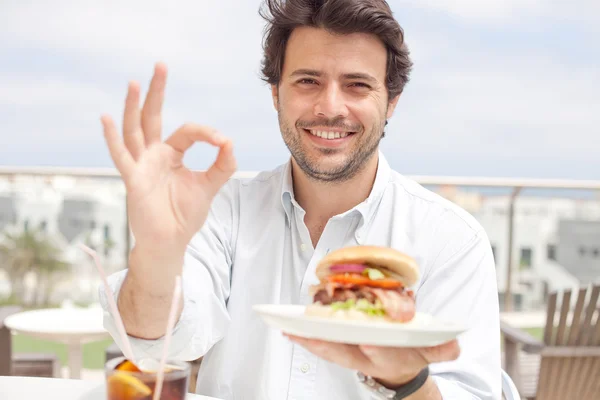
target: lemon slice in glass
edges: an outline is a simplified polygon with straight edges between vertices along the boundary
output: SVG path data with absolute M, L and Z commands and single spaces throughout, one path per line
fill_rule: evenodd
M 142 399 L 152 394 L 151 390 L 147 385 L 137 378 L 124 372 L 117 371 L 107 379 L 107 386 L 108 394 L 110 399 L 116 398 L 117 399 Z

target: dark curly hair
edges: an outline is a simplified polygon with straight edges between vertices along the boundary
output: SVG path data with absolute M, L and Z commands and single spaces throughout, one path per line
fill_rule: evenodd
M 400 25 L 393 17 L 391 9 L 385 0 L 266 0 L 258 13 L 268 22 L 265 32 L 263 44 L 264 56 L 262 62 L 262 80 L 277 86 L 280 82 L 286 47 L 289 37 L 294 29 L 301 26 L 321 28 L 337 34 L 368 33 L 376 35 L 384 44 L 387 50 L 386 84 L 389 98 L 392 99 L 401 93 L 408 81 L 412 65 L 408 49 L 404 41 L 404 32 Z

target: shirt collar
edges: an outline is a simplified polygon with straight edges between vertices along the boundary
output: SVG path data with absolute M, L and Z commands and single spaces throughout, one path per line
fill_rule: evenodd
M 368 224 L 368 223 L 374 215 L 381 200 L 386 187 L 390 179 L 391 169 L 387 160 L 380 150 L 378 153 L 378 164 L 375 181 L 372 190 L 367 199 L 350 210 L 337 217 L 343 217 L 349 214 L 358 212 L 362 218 L 357 231 L 357 238 L 359 238 L 361 233 L 361 228 Z M 281 195 L 281 200 L 288 219 L 291 218 L 292 205 L 300 208 L 295 199 L 293 190 L 291 157 L 285 166 L 282 178 Z
M 282 177 L 281 198 L 282 204 L 284 208 L 288 222 L 291 217 L 292 205 L 293 201 L 295 204 L 295 200 L 293 191 L 292 172 L 292 162 L 290 157 L 290 159 L 285 166 Z

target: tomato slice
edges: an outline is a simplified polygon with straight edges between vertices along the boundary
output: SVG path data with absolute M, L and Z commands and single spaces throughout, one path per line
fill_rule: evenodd
M 335 282 L 345 284 L 361 285 L 366 286 L 382 288 L 387 289 L 394 289 L 402 287 L 402 282 L 395 280 L 387 278 L 375 280 L 372 280 L 367 277 L 357 274 L 337 274 L 328 276 L 328 280 L 331 282 Z

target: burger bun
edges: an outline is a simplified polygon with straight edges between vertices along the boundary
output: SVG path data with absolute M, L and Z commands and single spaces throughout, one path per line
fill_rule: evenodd
M 402 282 L 405 287 L 410 287 L 414 285 L 419 278 L 419 267 L 416 261 L 408 255 L 392 248 L 379 246 L 368 246 L 355 246 L 342 248 L 329 253 L 319 263 L 316 268 L 316 275 L 321 282 L 325 281 L 327 276 L 331 275 L 330 267 L 337 264 L 365 264 L 374 267 L 379 267 L 382 272 L 389 277 Z

